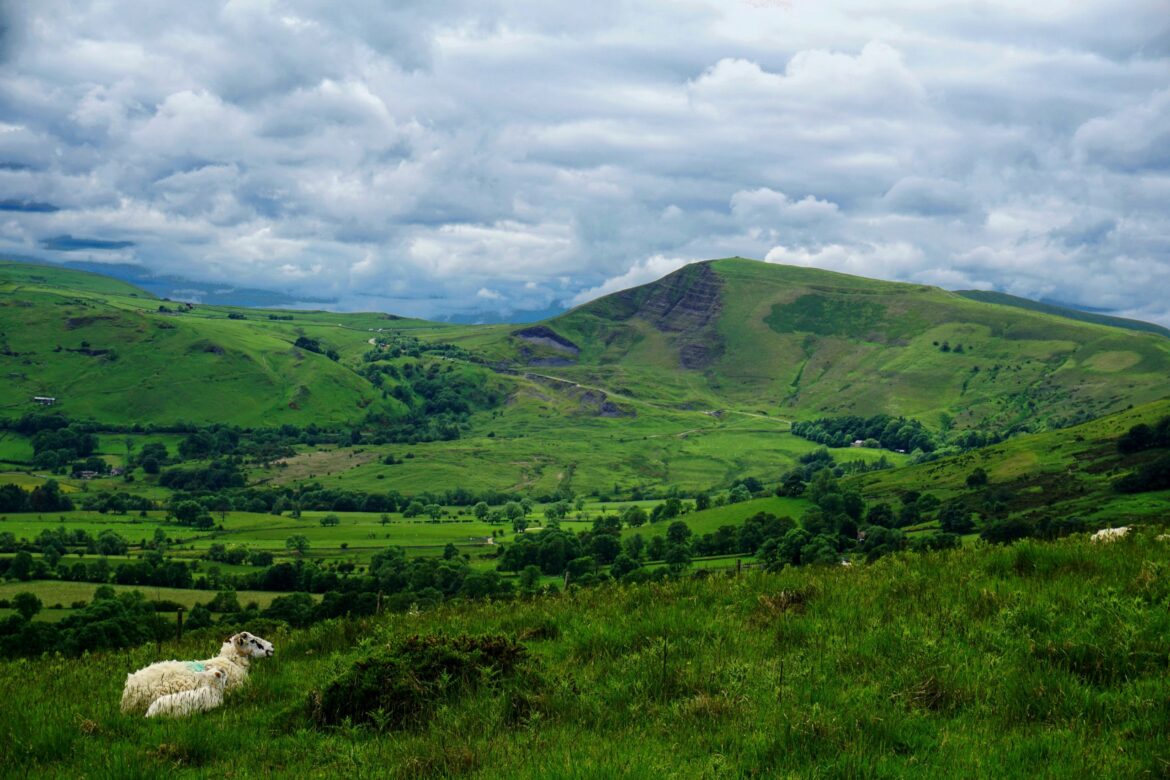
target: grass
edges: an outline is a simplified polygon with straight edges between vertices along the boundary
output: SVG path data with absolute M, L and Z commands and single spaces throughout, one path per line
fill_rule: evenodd
M 711 576 L 652 586 L 617 586 L 511 603 L 449 605 L 421 614 L 327 623 L 302 631 L 269 631 L 277 655 L 256 664 L 249 687 L 230 695 L 224 708 L 183 721 L 153 722 L 117 712 L 122 674 L 160 657 L 203 658 L 223 639 L 215 629 L 189 634 L 183 642 L 94 655 L 81 663 L 54 658 L 0 663 L 1 772 L 11 775 L 118 777 L 169 775 L 455 777 L 937 777 L 1006 778 L 1162 775 L 1170 756 L 1164 730 L 1170 711 L 1166 659 L 1170 653 L 1170 619 L 1165 610 L 1170 549 L 1150 533 L 1104 547 L 1080 539 L 887 558 L 874 565 L 790 570 L 775 575 Z M 404 730 L 314 726 L 308 712 L 311 694 L 378 648 L 413 634 L 494 634 L 518 638 L 528 650 L 528 673 L 505 685 L 483 685 L 446 703 Z
M 34 580 L 26 582 L 8 582 L 0 584 L 0 599 L 11 599 L 17 592 L 31 592 L 38 596 L 45 606 L 60 604 L 66 609 L 48 610 L 51 614 L 43 617 L 50 619 L 59 619 L 69 612 L 68 606 L 77 601 L 90 601 L 98 585 L 93 583 L 62 582 L 53 580 L 39 581 Z M 149 600 L 175 601 L 190 609 L 198 602 L 209 602 L 215 595 L 215 591 L 185 589 L 151 586 L 110 585 L 117 593 L 139 591 Z M 242 606 L 254 601 L 262 608 L 269 606 L 273 599 L 287 594 L 265 591 L 237 590 L 237 598 Z

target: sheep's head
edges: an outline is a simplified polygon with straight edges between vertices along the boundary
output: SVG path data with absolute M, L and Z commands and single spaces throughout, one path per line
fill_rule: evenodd
M 246 632 L 242 632 L 231 637 L 227 641 L 233 645 L 238 654 L 248 657 L 271 657 L 274 652 L 272 643 Z

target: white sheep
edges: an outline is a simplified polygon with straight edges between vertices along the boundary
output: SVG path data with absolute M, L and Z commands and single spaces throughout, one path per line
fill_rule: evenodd
M 226 676 L 220 669 L 207 669 L 196 673 L 198 677 L 198 687 L 162 696 L 150 704 L 145 716 L 149 718 L 161 716 L 172 717 L 183 717 L 199 712 L 208 711 L 221 705 L 223 700 Z
M 1093 534 L 1089 539 L 1093 542 L 1109 542 L 1116 541 L 1126 536 L 1131 529 L 1128 525 L 1120 527 L 1100 529 Z
M 200 683 L 199 673 L 211 669 L 223 672 L 225 689 L 230 690 L 245 684 L 251 659 L 272 656 L 274 651 L 272 643 L 243 631 L 225 640 L 217 656 L 203 661 L 160 661 L 127 675 L 121 703 L 122 712 L 127 713 L 144 711 L 157 699 L 163 696 L 197 688 Z

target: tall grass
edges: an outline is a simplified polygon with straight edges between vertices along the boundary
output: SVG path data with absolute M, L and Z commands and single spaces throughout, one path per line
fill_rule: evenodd
M 69 661 L 51 658 L 0 663 L 0 773 L 9 775 L 119 777 L 170 775 L 586 778 L 663 777 L 1138 777 L 1170 774 L 1170 684 L 1166 679 L 1170 647 L 1170 547 L 1149 535 L 1098 546 L 1081 539 L 885 558 L 871 566 L 812 568 L 583 590 L 526 602 L 445 605 L 431 612 L 324 624 L 274 635 L 278 655 L 256 664 L 250 686 L 229 697 L 223 708 L 185 721 L 157 722 L 121 716 L 117 706 L 123 674 L 160 656 L 154 646 Z M 308 698 L 361 656 L 412 634 L 491 632 L 515 636 L 527 646 L 536 670 L 533 690 L 487 686 L 440 704 L 429 719 L 390 733 L 349 726 L 319 730 L 309 717 Z M 210 629 L 163 648 L 162 657 L 203 658 L 221 639 Z

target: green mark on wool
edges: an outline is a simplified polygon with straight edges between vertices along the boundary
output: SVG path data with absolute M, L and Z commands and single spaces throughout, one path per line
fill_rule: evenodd
M 188 661 L 190 662 L 186 662 L 186 666 L 192 671 L 197 672 L 201 672 L 205 671 L 205 665 L 200 662 Z

